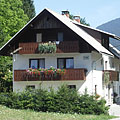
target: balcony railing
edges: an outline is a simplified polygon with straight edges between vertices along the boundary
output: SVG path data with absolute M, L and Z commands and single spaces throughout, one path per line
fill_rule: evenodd
M 119 79 L 119 72 L 117 71 L 108 70 L 104 70 L 103 72 L 104 74 L 103 75 L 106 73 L 110 74 L 109 75 L 109 80 L 112 81 L 118 81 Z
M 57 46 L 57 50 L 56 53 L 66 53 L 79 52 L 79 41 L 62 41 L 64 42 L 60 42 Z M 19 50 L 19 54 L 35 54 L 39 53 L 38 49 L 38 45 L 41 43 L 33 42 L 35 43 L 32 42 L 30 43 L 19 43 L 19 48 L 22 48 Z
M 60 80 L 60 81 L 64 80 L 62 81 L 67 80 L 86 80 L 86 69 L 66 69 L 66 70 L 65 74 L 60 76 L 61 75 L 55 76 L 57 77 L 45 76 L 43 75 L 42 77 L 38 75 L 27 75 L 29 74 L 25 71 L 27 70 L 14 70 L 14 81 L 55 81 Z

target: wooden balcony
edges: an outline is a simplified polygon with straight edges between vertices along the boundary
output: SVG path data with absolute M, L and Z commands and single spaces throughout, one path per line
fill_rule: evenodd
M 25 71 L 27 70 L 14 70 L 14 81 L 57 81 L 72 80 L 86 80 L 86 69 L 66 69 L 65 75 L 59 76 L 61 75 L 59 75 L 55 77 L 47 76 L 43 75 L 42 77 L 38 75 L 27 75 L 29 74 Z
M 119 79 L 119 72 L 117 71 L 108 70 L 104 70 L 103 73 L 104 73 L 103 76 L 106 72 L 109 73 L 109 80 L 112 81 L 118 81 Z
M 57 50 L 56 53 L 70 53 L 79 52 L 79 41 L 62 41 L 64 42 L 60 42 L 57 46 Z M 19 54 L 39 54 L 38 47 L 38 46 L 40 43 L 35 42 L 33 43 L 19 43 L 19 48 L 22 48 L 19 50 Z

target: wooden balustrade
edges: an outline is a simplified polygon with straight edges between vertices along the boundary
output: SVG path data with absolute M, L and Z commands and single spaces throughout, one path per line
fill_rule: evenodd
M 52 81 L 61 80 L 61 81 L 64 80 L 62 81 L 67 80 L 86 80 L 86 69 L 66 69 L 66 71 L 64 75 L 58 75 L 55 77 L 51 76 L 47 75 L 49 76 L 41 75 L 43 76 L 35 75 L 31 75 L 26 72 L 26 70 L 14 70 L 14 81 L 47 81 L 52 80 L 50 81 L 54 80 Z
M 103 73 L 104 73 L 103 76 L 105 73 L 109 73 L 109 80 L 112 81 L 118 81 L 119 79 L 119 72 L 117 71 L 108 70 L 104 70 Z
M 57 49 L 56 53 L 66 53 L 79 52 L 79 41 L 62 41 L 64 42 L 59 42 L 61 43 L 57 44 Z M 19 48 L 22 48 L 19 50 L 19 54 L 35 54 L 39 53 L 38 49 L 38 45 L 41 43 L 33 42 L 35 43 L 32 42 L 30 43 L 19 43 Z

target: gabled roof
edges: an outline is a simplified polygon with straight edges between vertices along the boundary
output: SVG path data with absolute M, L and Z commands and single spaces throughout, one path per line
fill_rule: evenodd
M 90 26 L 87 26 L 77 22 L 76 20 L 72 20 L 73 23 L 79 26 L 81 26 L 85 28 L 91 29 L 92 30 L 97 31 L 104 34 L 108 35 L 113 38 L 120 40 L 120 37 L 112 33 L 107 32 L 99 29 L 94 28 Z
M 73 23 L 73 21 L 65 16 L 59 14 L 51 10 L 46 8 L 47 9 L 45 9 L 41 12 L 29 22 L 17 33 L 0 49 L 1 52 L 12 40 L 14 40 L 15 37 L 20 34 L 20 32 L 24 31 L 24 29 L 34 21 L 44 10 L 48 11 L 50 13 L 56 18 L 69 28 L 79 36 L 82 38 L 90 45 L 100 53 L 102 54 L 103 53 L 107 54 L 111 56 L 113 56 L 113 54 L 104 47 L 90 35 L 85 31 Z

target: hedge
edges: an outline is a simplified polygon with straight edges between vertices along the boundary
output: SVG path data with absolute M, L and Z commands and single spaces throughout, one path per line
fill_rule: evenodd
M 31 109 L 36 111 L 49 112 L 69 113 L 88 114 L 93 114 L 97 115 L 102 114 L 108 114 L 108 107 L 105 106 L 106 103 L 104 99 L 97 100 L 96 101 L 95 96 L 91 96 L 87 94 L 79 95 L 77 91 L 78 90 L 71 89 L 64 85 L 60 87 L 56 93 L 51 87 L 51 90 L 49 92 L 45 90 L 41 89 L 33 90 L 27 90 L 23 92 L 17 93 L 13 92 L 9 93 L 0 93 L 0 104 L 4 105 L 11 108 L 20 109 Z

